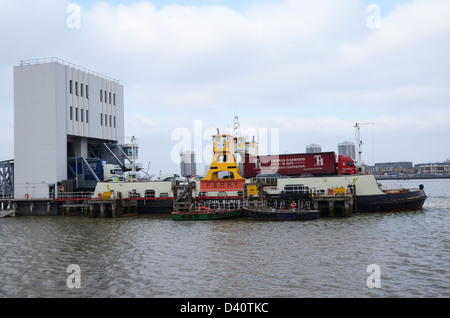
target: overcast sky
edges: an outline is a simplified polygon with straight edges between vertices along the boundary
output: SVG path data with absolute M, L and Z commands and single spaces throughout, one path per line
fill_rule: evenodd
M 222 0 L 124 1 L 0 0 L 0 106 L 2 117 L 0 128 L 0 161 L 14 158 L 13 67 L 23 60 L 48 57 L 56 57 L 120 80 L 125 89 L 125 135 L 137 137 L 140 148 L 139 161 L 153 174 L 179 172 L 179 166 L 172 157 L 181 149 L 202 151 L 197 160 L 207 165 L 210 133 L 233 127 L 234 115 L 238 116 L 242 131 L 251 138 L 253 134 L 267 152 L 295 153 L 304 152 L 307 145 L 314 143 L 321 145 L 323 151 L 337 151 L 337 143 L 344 141 L 355 141 L 355 123 L 372 123 L 361 127 L 364 162 L 368 164 L 391 161 L 440 162 L 450 158 L 450 0 L 341 0 Z

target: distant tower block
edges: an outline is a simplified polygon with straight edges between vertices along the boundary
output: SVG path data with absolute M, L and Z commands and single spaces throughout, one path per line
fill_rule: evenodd
M 349 156 L 354 159 L 356 159 L 356 150 L 355 143 L 347 141 L 345 141 L 338 144 L 338 154 L 340 155 Z
M 196 164 L 195 153 L 191 151 L 186 151 L 180 154 L 180 172 L 183 177 L 189 177 L 197 174 L 196 169 Z
M 322 152 L 322 149 L 320 145 L 315 144 L 311 144 L 311 145 L 306 146 L 306 153 L 318 153 Z

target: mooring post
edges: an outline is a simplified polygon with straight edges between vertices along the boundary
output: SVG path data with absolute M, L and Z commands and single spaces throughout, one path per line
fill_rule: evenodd
M 352 214 L 352 205 L 350 200 L 345 200 L 345 210 L 344 214 L 346 217 L 350 217 Z
M 117 218 L 118 217 L 117 212 L 117 205 L 116 203 L 112 203 L 111 210 L 112 208 L 112 216 L 113 218 Z
M 105 218 L 105 214 L 106 208 L 104 203 L 101 203 L 100 208 L 100 216 L 101 218 Z
M 335 217 L 334 203 L 335 202 L 331 200 L 327 203 L 329 203 L 329 216 L 331 217 Z

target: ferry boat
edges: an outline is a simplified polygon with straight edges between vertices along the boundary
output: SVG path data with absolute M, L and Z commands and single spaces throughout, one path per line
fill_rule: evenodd
M 388 190 L 383 190 L 381 186 L 376 180 L 374 175 L 368 174 L 366 175 L 336 176 L 322 177 L 296 178 L 278 178 L 276 186 L 269 186 L 264 188 L 265 193 L 269 196 L 279 195 L 289 187 L 296 186 L 307 188 L 314 194 L 329 194 L 333 195 L 336 189 L 354 187 L 356 202 L 355 213 L 376 212 L 387 212 L 407 210 L 421 210 L 427 198 L 422 184 L 418 188 L 410 189 L 401 188 Z
M 355 200 L 353 213 L 401 211 L 406 210 L 418 210 L 422 209 L 427 198 L 423 185 L 413 189 L 383 190 L 373 174 L 362 174 L 301 177 L 282 177 L 272 178 L 271 184 L 264 184 L 261 178 L 243 178 L 240 173 L 239 165 L 234 155 L 239 153 L 241 157 L 250 156 L 257 156 L 257 146 L 255 142 L 245 142 L 245 138 L 218 133 L 212 137 L 214 156 L 208 172 L 205 178 L 185 185 L 185 192 L 176 192 L 179 182 L 175 181 L 139 182 L 99 182 L 96 187 L 94 196 L 101 198 L 103 193 L 111 192 L 113 197 L 120 192 L 122 199 L 137 200 L 138 213 L 158 213 L 187 212 L 192 211 L 192 202 L 222 205 L 228 204 L 243 205 L 245 194 L 246 185 L 257 182 L 262 183 L 261 195 L 269 197 L 276 197 L 290 189 L 295 188 L 307 189 L 314 195 L 339 195 L 335 189 L 351 189 Z M 205 211 L 197 211 L 195 215 L 199 213 Z M 189 202 L 183 202 L 186 198 Z

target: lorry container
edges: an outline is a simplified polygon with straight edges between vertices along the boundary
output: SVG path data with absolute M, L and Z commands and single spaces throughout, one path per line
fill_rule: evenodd
M 304 176 L 308 175 L 317 176 L 345 174 L 356 174 L 357 169 L 353 160 L 351 157 L 339 155 L 338 158 L 334 152 L 322 152 L 320 153 L 281 154 L 279 155 L 255 156 L 246 157 L 244 162 L 241 166 L 241 174 L 246 178 L 255 177 L 259 174 L 272 174 L 277 173 L 282 176 Z

